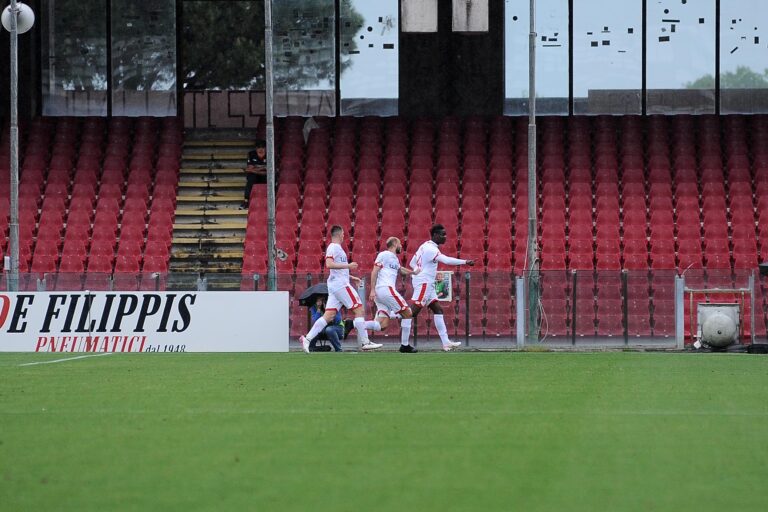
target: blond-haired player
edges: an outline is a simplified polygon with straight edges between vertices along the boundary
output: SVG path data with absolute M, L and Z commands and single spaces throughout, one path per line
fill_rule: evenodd
M 398 256 L 402 251 L 401 241 L 395 237 L 389 237 L 386 243 L 386 249 L 377 255 L 371 275 L 372 289 L 368 298 L 376 303 L 376 320 L 368 322 L 368 327 L 375 331 L 380 331 L 388 327 L 391 316 L 398 315 L 404 319 L 412 318 L 412 312 L 405 300 L 396 289 L 396 280 L 399 275 L 411 275 L 419 272 L 401 266 Z M 399 351 L 403 353 L 414 353 L 418 351 L 405 340 L 404 345 L 401 340 Z

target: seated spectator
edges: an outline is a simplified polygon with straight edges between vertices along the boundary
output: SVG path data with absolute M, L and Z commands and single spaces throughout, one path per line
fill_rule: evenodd
M 342 319 L 340 311 L 337 311 L 333 321 L 329 323 L 321 333 L 311 341 L 309 347 L 311 351 L 315 351 L 317 339 L 327 339 L 331 344 L 336 352 L 342 352 L 341 341 L 345 336 L 345 325 Z M 323 316 L 325 309 L 325 298 L 318 296 L 315 305 L 311 306 L 310 310 L 312 323 L 316 322 L 319 317 Z

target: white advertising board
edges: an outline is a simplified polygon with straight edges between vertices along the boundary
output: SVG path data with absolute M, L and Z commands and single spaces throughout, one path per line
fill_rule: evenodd
M 284 352 L 288 351 L 289 331 L 289 292 L 166 292 L 70 292 L 0 293 L 0 352 Z

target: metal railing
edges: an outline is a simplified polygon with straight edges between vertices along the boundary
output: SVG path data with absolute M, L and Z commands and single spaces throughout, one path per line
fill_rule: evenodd
M 510 272 L 460 271 L 453 275 L 450 287 L 451 301 L 441 303 L 450 336 L 468 346 L 522 346 L 527 343 L 537 343 L 555 347 L 646 346 L 664 348 L 680 347 L 694 341 L 696 328 L 695 307 L 700 302 L 729 302 L 739 304 L 743 315 L 741 338 L 744 342 L 767 339 L 763 290 L 768 289 L 768 279 L 751 270 L 690 270 L 680 275 L 675 271 L 538 271 L 541 287 L 538 305 L 542 328 L 532 336 L 526 331 L 525 320 L 531 317 L 520 294 L 527 292 L 526 275 L 517 276 Z M 65 291 L 263 291 L 267 289 L 267 273 L 169 273 L 21 273 L 19 281 L 19 292 Z M 291 292 L 291 331 L 296 337 L 309 329 L 308 309 L 299 305 L 297 298 L 305 289 L 326 279 L 325 274 L 296 272 L 277 274 L 277 289 Z M 414 323 L 413 333 L 416 338 L 434 338 L 436 334 L 429 311 L 425 309 Z M 408 279 L 400 279 L 398 289 L 409 300 L 413 291 Z M 377 336 L 399 337 L 398 322 L 392 322 L 392 327 Z M 8 276 L 5 272 L 0 279 L 0 289 L 8 291 Z M 367 300 L 366 289 L 369 285 L 364 278 L 360 296 Z M 374 313 L 373 304 L 366 304 L 366 317 Z

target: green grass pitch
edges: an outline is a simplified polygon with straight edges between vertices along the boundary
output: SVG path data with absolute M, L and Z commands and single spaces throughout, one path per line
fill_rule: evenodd
M 0 356 L 0 509 L 6 511 L 85 510 L 433 511 L 752 511 L 768 511 L 768 359 L 758 356 L 621 353 L 558 354 L 545 353 L 291 354 L 227 354 L 115 355 L 33 366 L 19 364 L 63 357 L 59 355 L 7 354 Z

